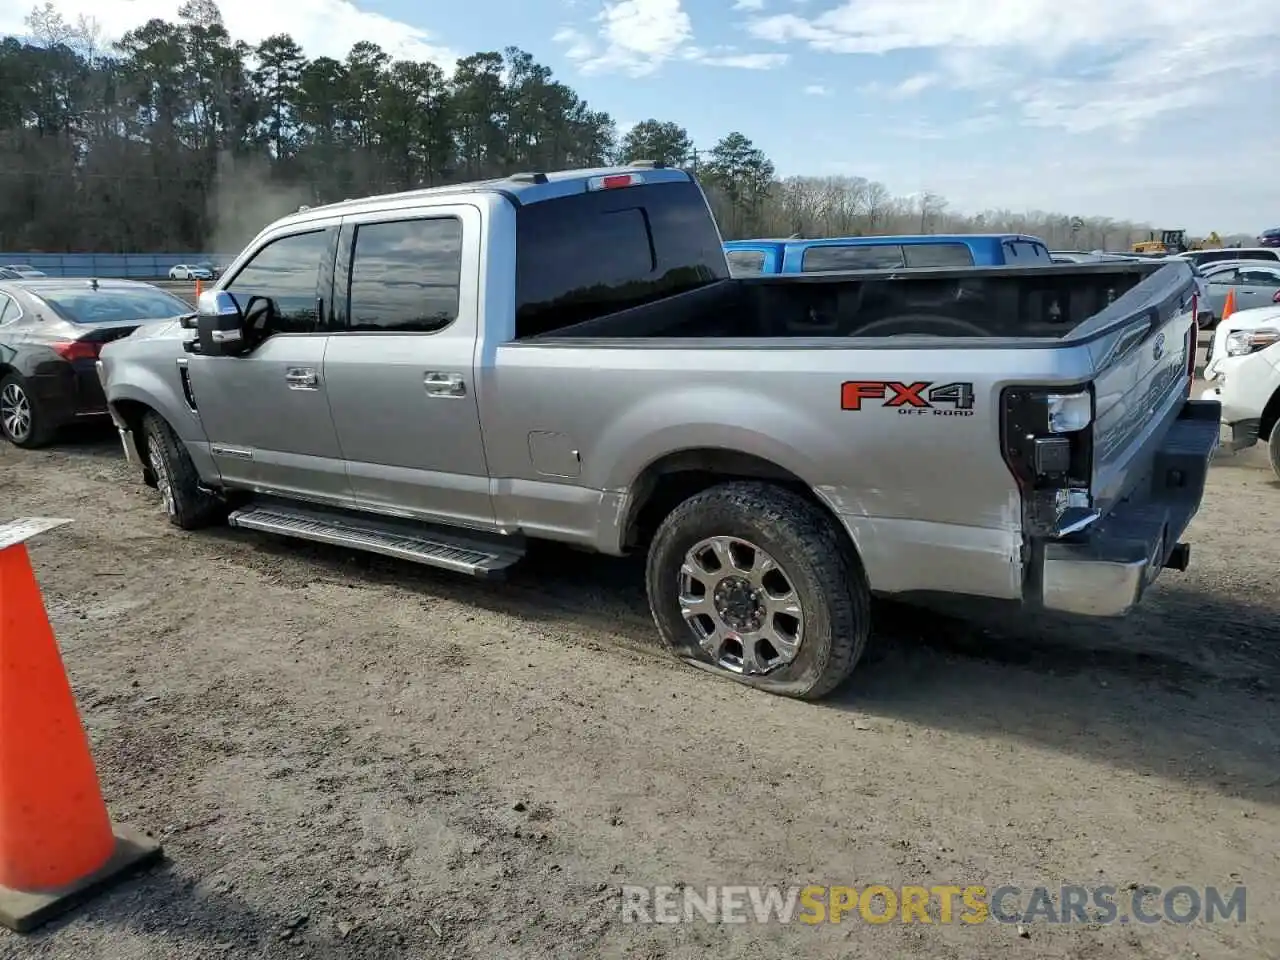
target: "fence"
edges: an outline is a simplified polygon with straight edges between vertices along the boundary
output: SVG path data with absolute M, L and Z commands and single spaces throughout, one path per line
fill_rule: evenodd
M 171 267 L 180 264 L 192 265 L 211 264 L 224 267 L 232 261 L 234 255 L 208 254 L 170 254 L 156 253 L 134 254 L 68 254 L 0 253 L 0 265 L 26 265 L 54 277 L 85 277 L 146 279 L 162 279 L 167 277 Z

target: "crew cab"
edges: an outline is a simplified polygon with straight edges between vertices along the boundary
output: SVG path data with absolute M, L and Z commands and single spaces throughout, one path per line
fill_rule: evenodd
M 182 321 L 140 330 L 102 350 L 99 371 L 127 456 L 160 495 L 171 522 L 188 530 L 213 523 L 367 550 L 477 576 L 499 575 L 521 559 L 530 540 L 547 539 L 608 555 L 644 552 L 648 598 L 660 636 L 685 661 L 777 694 L 813 699 L 832 691 L 853 669 L 869 639 L 871 594 L 963 593 L 1086 615 L 1125 615 L 1164 567 L 1186 568 L 1190 549 L 1178 540 L 1198 508 L 1218 434 L 1219 404 L 1188 400 L 1194 361 L 1195 282 L 1188 264 L 1124 263 L 829 273 L 731 279 L 718 229 L 699 184 L 683 171 L 638 165 L 507 178 L 361 199 L 300 211 L 264 228 Z
M 953 235 L 895 235 L 810 239 L 760 240 L 736 240 L 723 243 L 732 276 L 880 269 L 1045 264 L 1054 262 L 1043 240 L 1019 234 L 957 234 Z

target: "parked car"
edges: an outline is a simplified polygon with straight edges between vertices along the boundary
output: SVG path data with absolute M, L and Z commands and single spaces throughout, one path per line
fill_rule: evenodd
M 1188 252 L 1174 255 L 1168 258 L 1183 260 L 1201 267 L 1220 262 L 1249 260 L 1273 263 L 1280 262 L 1280 250 L 1264 247 L 1252 248 L 1223 248 Z
M 188 530 L 216 523 L 368 550 L 480 577 L 500 574 L 522 558 L 531 539 L 556 540 L 608 555 L 645 552 L 648 600 L 662 639 L 683 660 L 780 695 L 819 698 L 849 675 L 868 641 L 870 594 L 955 593 L 1001 598 L 1030 607 L 1104 616 L 1128 613 L 1163 568 L 1185 569 L 1190 549 L 1178 540 L 1198 508 L 1219 430 L 1219 405 L 1188 400 L 1195 359 L 1195 280 L 1189 265 L 1140 262 L 1056 267 L 986 267 L 730 278 L 719 232 L 700 186 L 684 171 L 638 166 L 517 177 L 357 200 L 301 211 L 269 225 L 232 263 L 189 320 L 146 327 L 102 350 L 99 369 L 126 455 L 159 494 L 171 523 Z
M 169 280 L 211 280 L 215 279 L 213 271 L 209 268 L 201 265 L 179 264 L 170 268 L 168 275 Z
M 1203 328 L 1212 329 L 1220 321 L 1229 294 L 1234 292 L 1236 309 L 1242 310 L 1273 303 L 1280 303 L 1280 261 L 1272 265 L 1260 261 L 1246 260 L 1221 262 L 1202 267 L 1199 271 L 1205 282 L 1206 294 L 1200 305 L 1200 323 Z
M 16 280 L 23 279 L 23 275 L 6 267 L 0 267 L 0 280 Z
M 0 436 L 17 446 L 32 448 L 49 443 L 60 428 L 74 421 L 107 416 L 106 402 L 94 367 L 101 345 L 131 332 L 141 324 L 190 312 L 189 304 L 149 284 L 120 280 L 36 279 L 12 281 L 0 280 Z
M 1258 245 L 1264 247 L 1280 247 L 1280 226 L 1263 231 L 1258 238 Z
M 818 239 L 738 240 L 723 243 L 732 276 L 932 267 L 959 267 L 981 265 L 1017 265 L 1052 262 L 1047 246 L 1037 238 L 1016 234 L 960 234 L 950 235 L 877 236 Z
M 1217 350 L 1214 359 L 1207 364 L 1206 377 L 1212 385 L 1201 394 L 1201 399 L 1220 402 L 1222 424 L 1230 434 L 1227 448 L 1236 451 L 1254 446 L 1261 440 L 1267 444 L 1270 464 L 1280 480 L 1280 306 L 1251 309 L 1232 314 L 1215 335 Z
M 4 269 L 15 273 L 22 279 L 46 277 L 46 273 L 26 264 L 10 264 L 4 265 Z

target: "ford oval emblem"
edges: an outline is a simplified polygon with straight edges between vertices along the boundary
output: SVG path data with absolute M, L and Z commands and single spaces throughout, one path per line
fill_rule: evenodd
M 1164 355 L 1165 345 L 1165 333 L 1158 334 L 1153 343 L 1152 354 L 1153 359 L 1158 361 Z

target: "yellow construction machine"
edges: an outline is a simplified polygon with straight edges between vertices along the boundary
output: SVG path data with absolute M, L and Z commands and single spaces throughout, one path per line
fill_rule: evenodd
M 1223 245 L 1219 236 L 1214 230 L 1206 239 L 1187 239 L 1185 230 L 1165 230 L 1160 232 L 1160 240 L 1155 232 L 1151 232 L 1147 241 L 1141 241 L 1133 244 L 1132 253 L 1144 255 L 1169 255 L 1197 250 L 1218 249 Z

